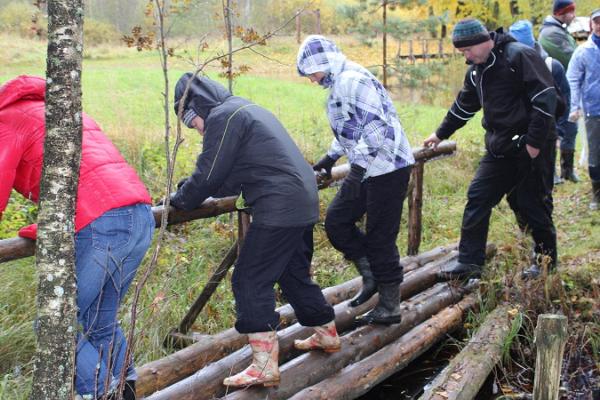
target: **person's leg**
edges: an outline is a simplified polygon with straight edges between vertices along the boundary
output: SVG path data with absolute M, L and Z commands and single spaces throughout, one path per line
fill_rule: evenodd
M 491 210 L 497 205 L 504 195 L 510 193 L 511 183 L 510 175 L 514 169 L 514 159 L 495 159 L 487 153 L 482 159 L 474 178 L 469 187 L 467 197 L 467 203 L 464 211 L 461 230 L 461 237 L 459 247 L 459 262 L 467 264 L 483 265 L 485 261 L 485 248 L 487 240 Z
M 586 117 L 585 122 L 589 149 L 588 168 L 589 173 L 592 183 L 592 199 L 590 203 L 590 209 L 595 210 L 600 209 L 600 117 L 596 116 L 597 117 Z
M 321 290 L 317 284 L 312 281 L 310 274 L 310 268 L 313 252 L 313 227 L 305 227 L 294 239 L 295 243 L 290 243 L 289 248 L 297 247 L 293 250 L 293 255 L 285 269 L 279 278 L 278 282 L 286 299 L 293 308 L 300 324 L 306 326 L 318 326 L 326 324 L 334 319 L 334 312 L 332 307 L 327 302 L 323 295 Z
M 411 171 L 411 167 L 406 167 L 384 175 L 368 178 L 367 183 L 367 225 L 366 229 L 367 257 L 377 283 L 400 283 L 403 278 L 403 271 L 399 261 L 399 254 L 396 242 L 398 236 L 403 204 L 406 194 Z
M 76 245 L 79 319 L 82 329 L 78 346 L 76 385 L 79 394 L 88 394 L 92 388 L 94 393 L 101 394 L 111 389 L 118 381 L 125 363 L 125 356 L 127 348 L 125 339 L 117 321 L 118 308 L 150 243 L 154 227 L 154 220 L 148 205 L 137 205 L 108 211 L 77 234 Z M 132 363 L 128 363 L 125 379 L 135 379 Z
M 357 223 L 363 216 L 366 211 L 366 185 L 364 182 L 361 188 L 361 194 L 359 198 L 350 200 L 341 196 L 339 191 L 335 196 L 327 210 L 325 221 L 325 229 L 332 246 L 342 253 L 346 259 L 355 261 L 367 256 L 366 243 L 365 234 L 358 228 Z
M 565 121 L 563 124 L 563 135 L 560 148 L 561 152 L 561 178 L 571 181 L 575 183 L 580 181 L 574 169 L 575 144 L 577 132 L 577 124 L 572 122 Z

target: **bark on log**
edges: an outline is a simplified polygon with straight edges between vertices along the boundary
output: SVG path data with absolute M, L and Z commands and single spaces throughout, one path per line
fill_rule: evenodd
M 512 316 L 509 312 L 511 307 L 506 305 L 499 307 L 490 313 L 475 335 L 471 339 L 468 344 L 449 364 L 432 383 L 419 400 L 472 400 L 477 394 L 495 365 L 501 360 L 503 345 L 511 329 Z
M 139 377 L 136 386 L 138 396 L 144 396 L 164 388 L 193 374 L 209 363 L 213 362 L 238 349 L 247 344 L 247 336 L 238 334 L 233 328 L 216 335 L 209 336 L 203 335 L 198 337 L 190 336 L 182 337 L 178 340 L 186 340 L 192 345 L 170 355 L 137 368 L 137 372 Z M 422 254 L 401 259 L 404 264 L 410 263 L 412 273 L 406 275 L 403 285 L 404 295 L 415 293 L 423 288 L 430 286 L 435 282 L 435 273 L 441 264 L 450 260 L 456 256 L 456 244 L 445 247 L 438 247 Z M 361 278 L 357 277 L 343 284 L 322 290 L 329 304 L 337 304 L 354 296 L 361 285 Z M 289 324 L 294 318 L 293 310 L 289 304 L 277 309 L 281 316 L 280 320 Z M 424 267 L 417 269 L 421 264 L 426 264 Z
M 561 368 L 562 364 L 564 349 L 568 337 L 567 326 L 567 319 L 564 315 L 548 314 L 539 314 L 535 334 L 535 343 L 537 348 L 533 398 L 537 400 L 559 400 L 559 395 Z
M 232 400 L 271 399 L 269 400 L 287 399 L 306 387 L 313 385 L 335 373 L 346 366 L 364 358 L 397 339 L 416 325 L 424 321 L 443 309 L 460 300 L 464 293 L 461 288 L 453 287 L 446 283 L 437 285 L 418 295 L 403 305 L 403 318 L 401 323 L 389 326 L 373 325 L 363 326 L 341 337 L 342 349 L 338 353 L 329 354 L 322 352 L 309 352 L 291 360 L 280 368 L 281 376 L 280 385 L 276 388 L 251 387 L 243 390 L 238 390 L 222 398 Z
M 409 199 L 408 203 L 409 207 L 408 240 L 408 245 L 407 254 L 414 255 L 418 253 L 421 241 L 422 225 L 423 188 L 424 166 L 424 162 L 420 161 L 415 164 L 411 174 L 411 178 L 413 181 L 412 189 L 409 194 Z
M 344 368 L 332 376 L 295 394 L 290 400 L 323 400 L 330 399 L 343 400 L 356 398 L 366 393 L 381 382 L 401 370 L 449 333 L 461 326 L 465 312 L 475 307 L 477 303 L 476 295 L 469 295 L 460 302 L 441 311 L 405 334 L 399 339 L 362 360 Z
M 167 388 L 151 397 L 151 399 L 198 399 L 201 393 L 210 394 L 209 387 L 216 385 L 214 390 L 221 390 L 221 381 L 231 373 L 239 372 L 247 365 L 250 356 L 249 349 L 245 354 L 243 349 L 228 357 L 222 358 L 229 352 L 233 352 L 247 343 L 246 335 L 238 335 L 233 328 L 224 332 L 222 342 L 213 339 L 207 342 L 198 343 L 167 357 L 145 365 L 138 369 L 139 376 L 136 388 L 138 396 L 147 395 L 161 389 Z M 403 298 L 411 296 L 436 283 L 436 273 L 441 265 L 456 257 L 456 252 L 452 252 L 406 275 L 402 288 Z M 377 295 L 370 301 L 357 308 L 350 308 L 347 302 L 334 306 L 338 330 L 343 331 L 352 326 L 354 317 L 367 311 L 376 304 Z M 302 339 L 311 335 L 313 330 L 297 325 L 280 332 L 280 356 L 284 357 L 287 345 L 290 350 L 294 339 Z M 353 293 L 347 297 L 337 287 L 325 289 L 324 293 L 330 304 L 334 293 L 338 299 L 349 298 L 359 289 L 361 278 L 356 278 L 339 286 L 347 288 L 346 294 Z M 219 359 L 223 358 L 200 371 L 204 366 Z M 444 251 L 441 247 L 438 254 L 443 255 Z M 291 312 L 291 307 L 286 305 Z

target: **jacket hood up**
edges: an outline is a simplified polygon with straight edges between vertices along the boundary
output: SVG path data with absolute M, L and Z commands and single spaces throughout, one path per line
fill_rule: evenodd
M 184 112 L 190 108 L 199 116 L 205 120 L 210 113 L 212 109 L 222 104 L 228 98 L 232 95 L 224 86 L 206 77 L 197 76 L 193 78 L 190 88 L 190 91 L 186 99 L 186 103 L 184 106 Z M 189 80 L 193 77 L 193 73 L 185 73 L 178 81 L 175 88 L 175 113 L 178 114 L 179 103 L 182 98 Z
M 16 102 L 23 100 L 44 100 L 45 96 L 45 81 L 43 78 L 34 76 L 21 75 L 7 82 L 0 87 L 0 111 Z
M 297 57 L 297 67 L 298 73 L 302 76 L 306 76 L 318 72 L 330 73 L 336 75 L 340 73 L 346 60 L 345 56 L 337 47 L 333 42 L 321 35 L 309 35 L 301 45 Z

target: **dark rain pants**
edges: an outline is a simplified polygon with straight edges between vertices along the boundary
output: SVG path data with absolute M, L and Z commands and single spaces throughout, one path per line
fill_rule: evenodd
M 279 315 L 275 310 L 275 301 L 274 284 L 278 283 L 285 297 L 294 310 L 300 324 L 307 326 L 318 326 L 334 320 L 334 311 L 325 299 L 318 285 L 311 280 L 310 269 L 313 251 L 313 225 L 302 227 L 273 227 L 252 223 L 249 228 L 232 276 L 232 285 L 236 303 L 237 319 L 235 326 L 238 332 L 243 333 L 263 332 L 277 329 L 279 322 Z
M 376 282 L 389 283 L 401 282 L 403 278 L 403 271 L 399 261 L 399 254 L 396 244 L 403 204 L 406 195 L 411 169 L 410 166 L 382 175 L 368 178 L 362 183 L 360 196 L 356 199 L 346 199 L 338 192 L 327 210 L 325 225 L 327 235 L 334 248 L 342 252 L 348 260 L 357 260 L 363 257 L 367 257 Z M 366 214 L 366 232 L 362 232 L 357 225 L 358 221 Z
M 521 229 L 531 232 L 535 243 L 535 254 L 548 255 L 554 265 L 557 257 L 556 242 L 556 233 L 552 218 L 553 204 L 552 196 L 553 162 L 556 152 L 554 139 L 546 142 L 536 159 L 531 159 L 524 146 L 515 157 L 495 158 L 488 153 L 483 157 L 468 191 L 468 200 L 464 211 L 459 250 L 459 262 L 472 264 L 483 265 L 485 261 L 485 250 L 491 213 L 492 210 L 501 200 L 505 194 L 510 206 L 515 213 Z

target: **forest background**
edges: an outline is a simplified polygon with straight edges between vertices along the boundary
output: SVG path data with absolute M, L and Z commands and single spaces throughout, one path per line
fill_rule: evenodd
M 572 348 L 583 362 L 583 372 L 600 367 L 600 313 L 597 305 L 600 294 L 600 216 L 587 210 L 590 186 L 585 167 L 578 167 L 584 183 L 559 185 L 555 194 L 555 218 L 558 231 L 561 272 L 544 285 L 526 291 L 516 277 L 529 258 L 530 239 L 518 234 L 511 210 L 503 201 L 493 213 L 490 238 L 501 249 L 485 275 L 486 307 L 491 307 L 502 298 L 536 306 L 524 311 L 522 336 L 514 338 L 512 360 L 507 362 L 502 382 L 506 388 L 520 389 L 513 378 L 532 363 L 531 342 L 536 313 L 561 311 L 569 316 Z M 164 144 L 163 77 L 154 41 L 140 50 L 127 47 L 122 39 L 138 27 L 144 36 L 156 31 L 147 0 L 85 0 L 83 87 L 84 110 L 98 122 L 138 172 L 156 201 L 164 195 L 166 168 Z M 458 55 L 434 62 L 411 62 L 394 57 L 400 49 L 406 55 L 408 39 L 444 39 L 444 49 L 451 52 L 448 36 L 457 20 L 468 15 L 482 19 L 491 30 L 527 17 L 538 26 L 551 9 L 551 1 L 516 0 L 426 1 L 394 1 L 387 20 L 389 62 L 392 78 L 389 85 L 403 125 L 414 148 L 437 127 L 461 84 L 465 69 L 464 60 Z M 265 34 L 293 19 L 264 45 L 234 55 L 234 92 L 272 110 L 287 128 L 309 162 L 320 158 L 332 139 L 324 111 L 326 91 L 297 76 L 295 65 L 297 45 L 293 14 L 308 4 L 300 0 L 234 0 L 234 25 Z M 232 242 L 235 225 L 227 215 L 170 228 L 159 261 L 159 265 L 144 289 L 138 314 L 135 358 L 138 365 L 162 357 L 173 350 L 162 346 L 167 331 L 176 326 Z M 0 399 L 26 399 L 31 381 L 31 359 L 34 351 L 35 279 L 34 262 L 32 258 L 0 265 Z M 460 223 L 468 185 L 483 151 L 482 131 L 478 117 L 454 136 L 460 152 L 454 157 L 430 163 L 426 168 L 422 250 L 457 242 L 460 235 Z M 332 36 L 349 58 L 367 66 L 381 77 L 382 29 L 380 1 L 314 0 L 302 16 L 302 36 L 316 32 L 316 9 L 320 12 L 322 34 Z M 222 0 L 194 1 L 173 1 L 168 23 L 171 87 L 183 71 L 192 70 L 199 60 L 225 53 Z M 0 0 L 0 84 L 20 74 L 45 75 L 45 13 L 29 1 Z M 321 221 L 315 229 L 314 277 L 323 288 L 356 276 L 354 270 L 328 243 Z M 233 326 L 235 309 L 228 282 L 221 285 L 194 326 L 195 331 L 211 334 Z M 19 227 L 35 222 L 37 208 L 14 192 L 0 225 L 0 239 L 14 237 Z M 175 181 L 191 173 L 202 139 L 186 129 L 175 172 Z M 208 75 L 225 83 L 223 63 L 217 62 L 206 67 Z M 594 0 L 578 0 L 578 15 L 587 15 L 598 4 Z M 320 191 L 322 215 L 336 188 Z M 398 244 L 402 255 L 406 253 L 406 211 Z M 123 306 L 122 321 L 128 327 L 130 300 Z M 580 129 L 577 153 L 581 154 L 583 133 Z M 532 379 L 530 369 L 523 376 Z M 243 44 L 238 37 L 233 44 Z

